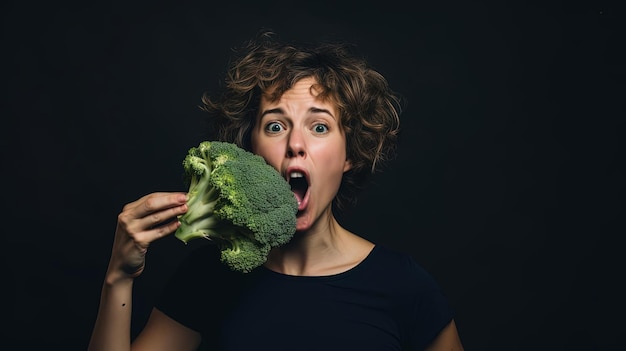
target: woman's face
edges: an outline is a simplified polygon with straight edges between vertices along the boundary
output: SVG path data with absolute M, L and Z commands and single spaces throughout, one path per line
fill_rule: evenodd
M 319 218 L 322 213 L 330 214 L 331 204 L 340 186 L 343 173 L 350 169 L 350 163 L 346 158 L 346 142 L 344 133 L 340 130 L 338 112 L 335 105 L 327 100 L 318 99 L 316 91 L 312 87 L 315 83 L 314 78 L 304 78 L 283 94 L 279 101 L 273 103 L 262 97 L 256 123 L 251 135 L 252 151 L 264 157 L 268 163 L 275 167 L 290 183 L 299 203 L 297 222 L 297 231 L 308 230 Z

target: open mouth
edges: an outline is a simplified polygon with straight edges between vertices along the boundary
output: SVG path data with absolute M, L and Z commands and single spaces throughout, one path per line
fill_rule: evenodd
M 289 172 L 289 183 L 294 194 L 295 195 L 299 205 L 303 202 L 305 196 L 308 189 L 308 182 L 306 178 L 302 172 L 297 171 Z

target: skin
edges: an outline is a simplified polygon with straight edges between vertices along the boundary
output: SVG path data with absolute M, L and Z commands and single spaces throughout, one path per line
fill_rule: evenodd
M 283 274 L 310 276 L 336 274 L 354 267 L 366 257 L 375 245 L 341 227 L 332 214 L 331 206 L 340 184 L 343 173 L 352 167 L 346 156 L 346 139 L 340 127 L 340 117 L 333 103 L 317 98 L 312 79 L 306 78 L 299 81 L 275 103 L 262 98 L 256 124 L 251 137 L 254 152 L 262 156 L 286 177 L 293 170 L 304 172 L 309 182 L 308 194 L 302 199 L 297 218 L 297 234 L 290 243 L 271 252 L 265 266 Z M 172 234 L 179 226 L 178 222 L 171 219 L 187 211 L 185 193 L 152 193 L 125 206 L 119 216 L 111 257 L 102 291 L 99 311 L 89 347 L 89 351 L 100 350 L 164 350 L 194 351 L 200 343 L 200 334 L 176 322 L 158 310 L 153 310 L 145 327 L 131 346 L 130 333 L 132 291 L 133 279 L 143 272 L 145 255 L 150 243 L 166 235 Z M 429 346 L 428 351 L 463 350 L 454 321 L 452 321 Z
M 318 100 L 315 90 L 311 88 L 314 82 L 311 78 L 305 78 L 298 82 L 277 101 L 273 103 L 262 98 L 259 116 L 251 137 L 254 152 L 262 156 L 286 177 L 291 170 L 303 171 L 307 176 L 310 185 L 300 207 L 297 218 L 297 235 L 288 245 L 272 251 L 265 266 L 281 273 L 295 275 L 326 275 L 344 271 L 354 266 L 367 256 L 373 247 L 373 244 L 347 231 L 338 224 L 331 211 L 331 203 L 339 188 L 343 173 L 349 170 L 351 166 L 346 157 L 345 136 L 340 127 L 338 112 L 331 102 Z

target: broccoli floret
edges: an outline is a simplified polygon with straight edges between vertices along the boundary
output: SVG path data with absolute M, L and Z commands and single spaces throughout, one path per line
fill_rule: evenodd
M 219 246 L 221 253 L 221 261 L 234 270 L 246 273 L 264 263 L 271 248 L 285 244 L 294 236 L 296 223 L 297 201 L 288 183 L 275 168 L 270 165 L 260 156 L 247 151 L 232 143 L 213 141 L 203 141 L 196 147 L 190 148 L 183 162 L 184 178 L 189 187 L 188 194 L 188 211 L 177 218 L 181 224 L 175 233 L 176 237 L 185 243 L 197 238 L 209 239 Z

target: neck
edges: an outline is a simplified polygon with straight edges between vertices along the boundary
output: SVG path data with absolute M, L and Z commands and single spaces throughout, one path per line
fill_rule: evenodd
M 290 242 L 271 251 L 265 266 L 270 269 L 283 274 L 305 276 L 315 276 L 335 274 L 342 272 L 356 265 L 370 253 L 373 244 L 348 231 L 337 222 L 332 214 L 325 223 L 321 223 L 307 231 L 297 233 Z

